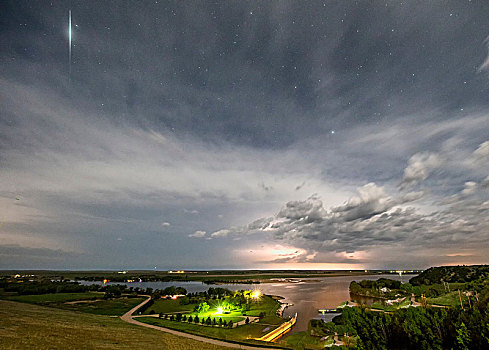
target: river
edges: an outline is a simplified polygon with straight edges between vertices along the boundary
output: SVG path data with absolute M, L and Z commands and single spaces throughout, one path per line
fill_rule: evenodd
M 171 286 L 183 287 L 189 292 L 199 292 L 207 290 L 210 287 L 220 287 L 232 290 L 260 289 L 264 294 L 276 295 L 284 297 L 284 301 L 293 305 L 285 309 L 284 313 L 284 317 L 292 316 L 297 312 L 298 316 L 297 321 L 292 333 L 307 330 L 308 323 L 310 319 L 320 317 L 328 321 L 335 315 L 331 314 L 322 316 L 318 316 L 318 309 L 330 308 L 334 308 L 342 302 L 350 299 L 349 286 L 351 281 L 370 280 L 375 280 L 383 277 L 396 280 L 400 280 L 405 284 L 413 275 L 380 274 L 376 275 L 325 277 L 298 279 L 301 282 L 291 283 L 282 283 L 240 284 L 230 284 L 208 285 L 201 282 L 192 281 L 190 282 L 149 282 L 115 283 L 116 284 L 124 284 L 130 287 L 161 289 Z M 102 282 L 83 281 L 79 282 L 83 284 L 99 284 Z

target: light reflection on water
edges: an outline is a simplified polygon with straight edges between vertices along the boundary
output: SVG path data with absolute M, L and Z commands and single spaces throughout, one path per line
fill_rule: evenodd
M 387 275 L 349 276 L 312 278 L 300 280 L 305 282 L 293 283 L 273 283 L 251 284 L 230 284 L 208 285 L 201 282 L 149 282 L 117 283 L 124 284 L 130 287 L 161 289 L 171 286 L 183 287 L 189 292 L 200 292 L 208 290 L 209 287 L 220 287 L 232 290 L 244 290 L 258 288 L 265 294 L 282 296 L 285 302 L 294 304 L 284 310 L 284 317 L 293 316 L 297 311 L 298 315 L 297 323 L 291 333 L 307 330 L 309 320 L 313 318 L 321 318 L 328 322 L 335 316 L 334 314 L 322 315 L 318 315 L 318 309 L 331 308 L 335 308 L 342 302 L 350 299 L 349 290 L 349 285 L 351 281 L 369 280 L 375 280 L 382 277 L 396 280 L 400 280 L 404 283 L 408 281 L 413 275 L 404 275 L 401 277 L 398 275 Z M 90 284 L 94 283 L 101 284 L 101 282 L 79 281 L 83 284 Z

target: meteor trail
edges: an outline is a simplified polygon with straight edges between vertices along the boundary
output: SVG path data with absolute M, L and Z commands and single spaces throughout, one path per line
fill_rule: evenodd
M 71 61 L 72 61 L 71 57 L 72 53 L 71 54 L 72 46 L 72 32 L 71 15 L 71 10 L 69 10 L 69 78 L 71 82 Z

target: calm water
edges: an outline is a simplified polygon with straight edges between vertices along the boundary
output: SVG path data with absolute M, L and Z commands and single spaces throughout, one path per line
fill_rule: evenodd
M 313 318 L 319 318 L 317 309 L 334 308 L 342 302 L 350 299 L 349 290 L 349 285 L 351 281 L 370 280 L 375 280 L 382 277 L 388 278 L 396 280 L 400 280 L 404 283 L 408 281 L 413 275 L 404 275 L 401 277 L 397 275 L 371 275 L 369 276 L 354 276 L 326 277 L 303 279 L 297 283 L 273 283 L 251 284 L 230 284 L 208 285 L 198 282 L 145 282 L 123 283 L 130 287 L 161 289 L 171 286 L 176 286 L 183 287 L 190 293 L 206 291 L 210 287 L 220 287 L 232 290 L 260 289 L 264 294 L 276 295 L 284 297 L 284 301 L 294 305 L 285 309 L 284 316 L 293 316 L 297 311 L 298 315 L 297 323 L 292 332 L 302 331 L 307 329 L 308 321 Z M 321 317 L 329 322 L 334 315 L 326 315 Z M 84 281 L 79 282 L 83 284 L 92 284 L 98 282 Z

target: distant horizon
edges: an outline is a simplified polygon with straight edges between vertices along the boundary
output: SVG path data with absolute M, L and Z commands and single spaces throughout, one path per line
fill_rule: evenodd
M 387 271 L 397 272 L 398 271 L 422 271 L 434 267 L 472 266 L 488 266 L 489 264 L 473 264 L 467 265 L 462 264 L 458 265 L 442 265 L 432 266 L 425 268 L 391 268 L 357 269 L 332 269 L 328 270 L 316 269 L 180 269 L 186 272 L 198 272 L 231 271 L 229 272 L 238 271 L 247 271 L 270 272 L 306 271 L 315 272 L 364 272 Z M 124 271 L 131 272 L 135 271 L 148 272 L 160 272 L 179 271 L 179 269 L 161 269 L 161 270 L 133 268 L 129 269 L 82 269 L 84 268 L 76 269 L 31 269 L 27 268 L 21 269 L 10 268 L 6 269 L 0 269 L 0 272 L 26 271 L 33 272 L 39 271 L 40 272 L 46 271 L 53 272 L 70 272 L 68 271 L 79 272 L 91 271 L 94 272 L 115 272 Z

